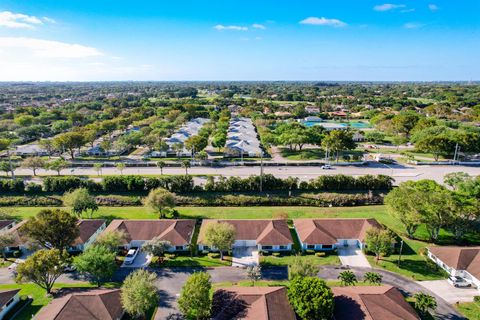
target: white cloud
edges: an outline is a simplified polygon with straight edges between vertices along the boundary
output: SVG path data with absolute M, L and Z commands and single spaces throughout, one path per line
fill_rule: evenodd
M 2 11 L 0 14 L 0 27 L 12 28 L 21 29 L 35 29 L 35 27 L 44 24 L 44 22 L 51 23 L 56 23 L 53 19 L 46 17 L 40 18 L 19 13 L 15 13 L 8 11 Z
M 299 24 L 317 25 L 328 26 L 339 27 L 343 27 L 347 25 L 346 23 L 340 20 L 336 19 L 330 19 L 323 17 L 309 17 L 299 22 L 301 23 Z
M 428 7 L 430 11 L 434 12 L 439 10 L 439 7 L 435 4 L 429 4 Z
M 266 29 L 266 26 L 261 24 L 254 24 L 251 26 L 255 29 L 259 29 L 264 30 Z
M 215 26 L 214 25 L 214 29 L 221 31 L 226 30 L 247 31 L 248 29 L 248 27 L 243 26 L 229 25 L 227 26 L 219 24 Z
M 17 37 L 0 37 L 0 49 L 11 51 L 19 51 L 22 53 L 28 52 L 37 57 L 48 58 L 86 58 L 104 55 L 98 49 L 78 44 L 65 43 L 63 42 L 47 40 L 33 38 Z
M 406 23 L 404 24 L 404 28 L 409 29 L 416 29 L 420 28 L 424 26 L 423 24 L 414 22 L 409 22 L 411 23 Z
M 404 8 L 407 6 L 403 4 L 393 4 L 387 3 L 385 4 L 373 6 L 375 7 L 373 8 L 375 11 L 379 11 L 381 12 L 393 10 L 397 9 Z

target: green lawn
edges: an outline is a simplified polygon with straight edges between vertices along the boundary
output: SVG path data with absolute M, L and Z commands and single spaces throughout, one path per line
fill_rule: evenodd
M 480 320 L 480 304 L 475 302 L 470 302 L 468 303 L 461 303 L 457 305 L 457 309 L 466 317 L 470 320 Z
M 295 255 L 287 255 L 279 257 L 269 256 L 261 256 L 260 261 L 261 265 L 266 266 L 284 266 L 292 264 L 295 258 Z M 301 256 L 303 260 L 307 260 L 312 263 L 318 266 L 325 265 L 340 265 L 340 260 L 336 254 L 332 254 L 322 257 L 317 257 L 314 255 L 307 255 Z
M 181 267 L 185 266 L 192 267 L 214 267 L 227 266 L 231 266 L 231 257 L 227 256 L 224 256 L 224 260 L 220 260 L 219 258 L 211 258 L 207 256 L 190 257 L 186 256 L 178 256 L 173 259 L 165 259 L 163 263 L 158 267 Z

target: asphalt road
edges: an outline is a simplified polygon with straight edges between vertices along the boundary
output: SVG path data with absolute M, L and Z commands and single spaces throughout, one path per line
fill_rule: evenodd
M 280 178 L 286 178 L 293 175 L 303 181 L 312 179 L 321 175 L 343 174 L 357 176 L 369 174 L 377 175 L 378 174 L 389 175 L 393 177 L 397 183 L 409 180 L 432 179 L 442 183 L 444 175 L 451 172 L 457 172 L 462 171 L 474 176 L 480 175 L 480 167 L 468 166 L 429 166 L 425 165 L 419 166 L 393 164 L 395 165 L 387 165 L 375 162 L 370 162 L 365 166 L 335 166 L 330 170 L 322 170 L 320 166 L 286 166 L 264 167 L 264 173 L 269 173 Z M 260 167 L 240 166 L 233 167 L 193 167 L 188 169 L 188 174 L 201 175 L 216 175 L 245 177 L 260 174 Z M 128 167 L 123 172 L 123 174 L 145 175 L 160 174 L 160 169 L 153 167 Z M 67 175 L 97 175 L 97 173 L 92 167 L 78 167 L 78 168 L 62 170 L 62 174 Z M 169 167 L 163 169 L 164 174 L 185 174 L 185 169 L 178 167 Z M 102 168 L 102 175 L 120 174 L 115 167 Z M 16 170 L 17 174 L 31 175 L 32 171 L 28 169 L 20 168 Z M 37 170 L 39 175 L 46 174 L 45 170 Z M 47 172 L 50 174 L 57 174 L 54 172 Z

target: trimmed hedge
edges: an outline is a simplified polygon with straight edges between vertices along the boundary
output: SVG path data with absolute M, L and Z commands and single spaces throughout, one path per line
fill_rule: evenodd
M 23 180 L 19 179 L 13 179 L 15 180 L 9 179 L 0 179 L 0 192 L 5 193 L 17 193 L 24 192 L 25 190 L 25 185 Z
M 7 197 L 0 197 L 0 207 L 11 206 L 60 206 L 63 204 L 62 200 L 56 197 L 32 196 L 9 196 Z

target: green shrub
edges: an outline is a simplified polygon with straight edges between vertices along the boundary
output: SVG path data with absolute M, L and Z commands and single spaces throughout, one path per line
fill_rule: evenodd
M 33 196 L 8 196 L 0 197 L 0 207 L 9 206 L 62 206 L 62 200 L 57 197 Z
M 165 258 L 172 260 L 176 258 L 176 254 L 170 253 L 166 253 L 164 254 Z
M 220 257 L 220 253 L 208 253 L 208 257 L 214 259 L 218 259 Z
M 279 252 L 274 252 L 273 251 L 272 256 L 276 257 L 280 257 L 281 255 L 281 253 Z
M 312 255 L 316 253 L 314 252 L 316 251 L 312 250 L 308 249 L 310 250 L 306 250 L 306 254 Z
M 476 303 L 480 303 L 480 296 L 474 296 L 473 301 Z
M 264 250 L 262 250 L 261 253 L 263 256 L 268 256 L 272 253 L 271 252 Z
M 325 257 L 326 255 L 327 254 L 323 251 L 324 252 L 316 252 L 315 255 L 317 257 Z
M 18 258 L 22 256 L 22 252 L 19 250 L 17 250 L 13 252 L 13 256 L 14 258 Z
M 201 253 L 203 255 L 208 255 L 210 252 L 207 250 L 202 250 Z
M 25 191 L 25 185 L 23 180 L 19 179 L 13 179 L 15 180 L 9 179 L 0 179 L 0 193 L 20 193 Z

